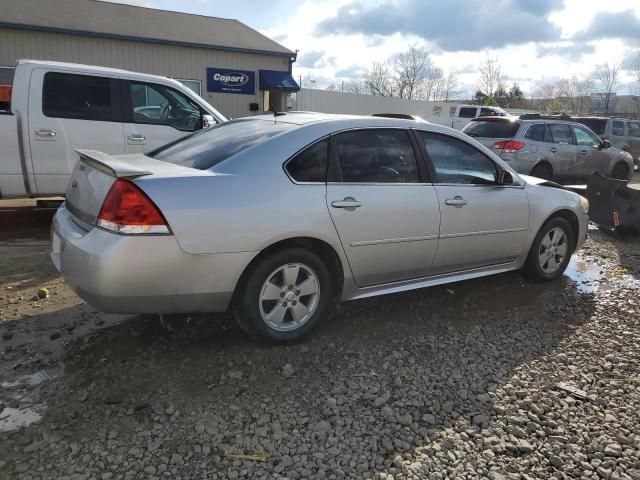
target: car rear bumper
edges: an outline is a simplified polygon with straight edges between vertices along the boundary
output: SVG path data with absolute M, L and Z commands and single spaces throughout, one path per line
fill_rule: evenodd
M 119 235 L 97 228 L 87 231 L 78 225 L 63 204 L 54 217 L 52 229 L 52 246 L 51 259 L 58 270 L 75 291 L 88 303 L 100 310 L 113 313 L 166 313 L 217 312 L 227 310 L 236 284 L 242 271 L 254 255 L 250 252 L 192 255 L 185 252 L 180 248 L 174 236 L 167 235 L 147 236 L 127 236 Z

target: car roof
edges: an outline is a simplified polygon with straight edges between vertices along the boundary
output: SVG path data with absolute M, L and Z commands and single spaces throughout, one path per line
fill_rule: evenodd
M 283 112 L 277 115 L 267 114 L 240 118 L 236 120 L 266 120 L 293 124 L 302 126 L 302 125 L 322 123 L 329 123 L 349 125 L 357 127 L 395 127 L 414 128 L 426 125 L 437 126 L 429 122 L 410 119 L 384 117 L 380 116 L 364 115 L 333 114 L 314 112 Z

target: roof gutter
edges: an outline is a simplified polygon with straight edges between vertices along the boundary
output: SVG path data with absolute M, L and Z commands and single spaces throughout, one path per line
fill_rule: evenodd
M 265 50 L 236 47 L 170 40 L 160 39 L 145 37 L 79 30 L 35 25 L 0 22 L 0 28 L 5 28 L 66 34 L 80 36 L 138 42 L 185 47 L 198 48 L 214 50 L 253 54 L 285 57 L 289 58 L 290 65 L 297 59 L 297 53 L 291 52 L 278 52 Z

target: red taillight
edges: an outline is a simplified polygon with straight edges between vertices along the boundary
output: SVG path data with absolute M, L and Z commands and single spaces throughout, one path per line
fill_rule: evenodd
M 523 149 L 526 145 L 522 142 L 513 140 L 509 140 L 505 141 L 500 141 L 493 144 L 491 148 L 497 149 L 501 149 L 503 153 L 514 153 Z
M 156 206 L 142 190 L 129 180 L 123 179 L 117 179 L 109 191 L 104 201 L 98 216 L 97 226 L 121 234 L 166 234 L 170 233 L 166 220 Z
M 8 85 L 0 85 L 0 102 L 5 103 L 10 103 L 11 97 L 12 87 Z

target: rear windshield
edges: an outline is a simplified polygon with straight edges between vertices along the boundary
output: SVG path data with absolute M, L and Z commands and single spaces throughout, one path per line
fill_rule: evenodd
M 519 122 L 513 121 L 492 121 L 471 121 L 462 132 L 472 137 L 495 138 L 512 138 L 516 133 L 519 126 Z
M 605 133 L 606 125 L 606 119 L 590 118 L 573 118 L 572 120 L 582 124 L 588 127 L 595 133 L 598 135 L 602 135 Z
M 211 128 L 203 130 L 163 146 L 147 154 L 147 156 L 170 163 L 182 165 L 201 170 L 206 170 L 237 154 L 270 138 L 291 129 L 297 125 L 279 121 L 246 119 L 225 122 Z

